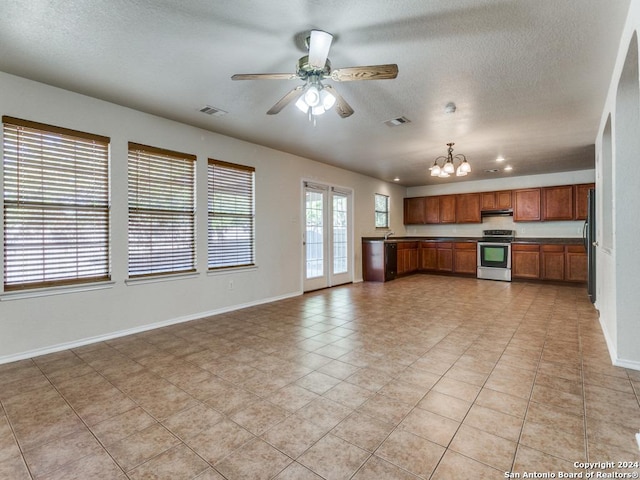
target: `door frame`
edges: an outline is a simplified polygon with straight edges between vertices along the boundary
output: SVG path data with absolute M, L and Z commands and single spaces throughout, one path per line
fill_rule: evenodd
M 354 192 L 352 188 L 335 185 L 310 179 L 303 179 L 301 183 L 301 275 L 302 292 L 308 292 L 353 282 L 354 276 L 354 226 L 353 222 L 354 216 Z M 325 263 L 323 277 L 323 281 L 309 285 L 306 276 L 306 187 L 316 188 L 325 192 L 324 219 L 326 226 L 324 234 L 325 239 L 324 252 Z M 347 196 L 347 274 L 339 274 L 343 278 L 339 281 L 335 281 L 333 270 L 333 204 L 332 200 L 334 193 Z

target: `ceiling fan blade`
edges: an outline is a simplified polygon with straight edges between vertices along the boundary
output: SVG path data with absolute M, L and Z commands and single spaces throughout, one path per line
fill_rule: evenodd
M 236 74 L 231 77 L 232 80 L 288 80 L 295 79 L 299 78 L 297 74 L 287 73 L 266 73 L 264 74 Z
M 393 79 L 397 77 L 398 73 L 398 66 L 395 64 L 387 64 L 383 65 L 364 66 L 354 67 L 349 67 L 337 69 L 331 72 L 331 79 L 335 81 L 347 81 L 370 80 L 376 80 Z
M 282 109 L 302 95 L 304 91 L 305 85 L 300 85 L 290 91 L 283 97 L 269 110 L 267 112 L 268 115 L 273 115 L 279 113 Z
M 320 70 L 324 69 L 333 37 L 331 34 L 320 30 L 312 30 L 310 35 L 308 60 L 309 64 L 312 68 Z
M 324 88 L 336 98 L 336 102 L 335 107 L 336 111 L 342 118 L 346 118 L 350 116 L 354 113 L 353 109 L 335 89 L 330 85 L 324 85 Z

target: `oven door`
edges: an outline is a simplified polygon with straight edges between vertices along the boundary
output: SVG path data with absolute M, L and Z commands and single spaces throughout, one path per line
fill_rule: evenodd
M 477 257 L 477 278 L 507 281 L 511 281 L 511 243 L 505 242 L 478 242 Z

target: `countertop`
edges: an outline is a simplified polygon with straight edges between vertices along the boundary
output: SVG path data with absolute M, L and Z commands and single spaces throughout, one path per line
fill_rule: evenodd
M 418 241 L 458 242 L 476 242 L 480 241 L 481 237 L 444 237 L 421 236 L 417 237 L 391 237 L 385 240 L 384 237 L 362 237 L 362 242 L 381 242 L 394 243 Z M 516 237 L 513 243 L 530 244 L 556 244 L 583 245 L 583 237 L 566 237 L 562 238 L 546 237 Z

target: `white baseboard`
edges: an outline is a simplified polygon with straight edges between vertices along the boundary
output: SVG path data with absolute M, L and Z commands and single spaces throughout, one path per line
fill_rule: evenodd
M 304 292 L 300 291 L 280 296 L 262 299 L 253 302 L 225 307 L 218 309 L 192 314 L 186 316 L 170 319 L 129 329 L 121 330 L 100 335 L 54 345 L 10 355 L 0 356 L 0 365 L 3 364 L 40 356 L 104 341 L 126 336 L 172 325 L 192 321 L 211 316 L 238 310 L 263 304 L 300 296 Z

